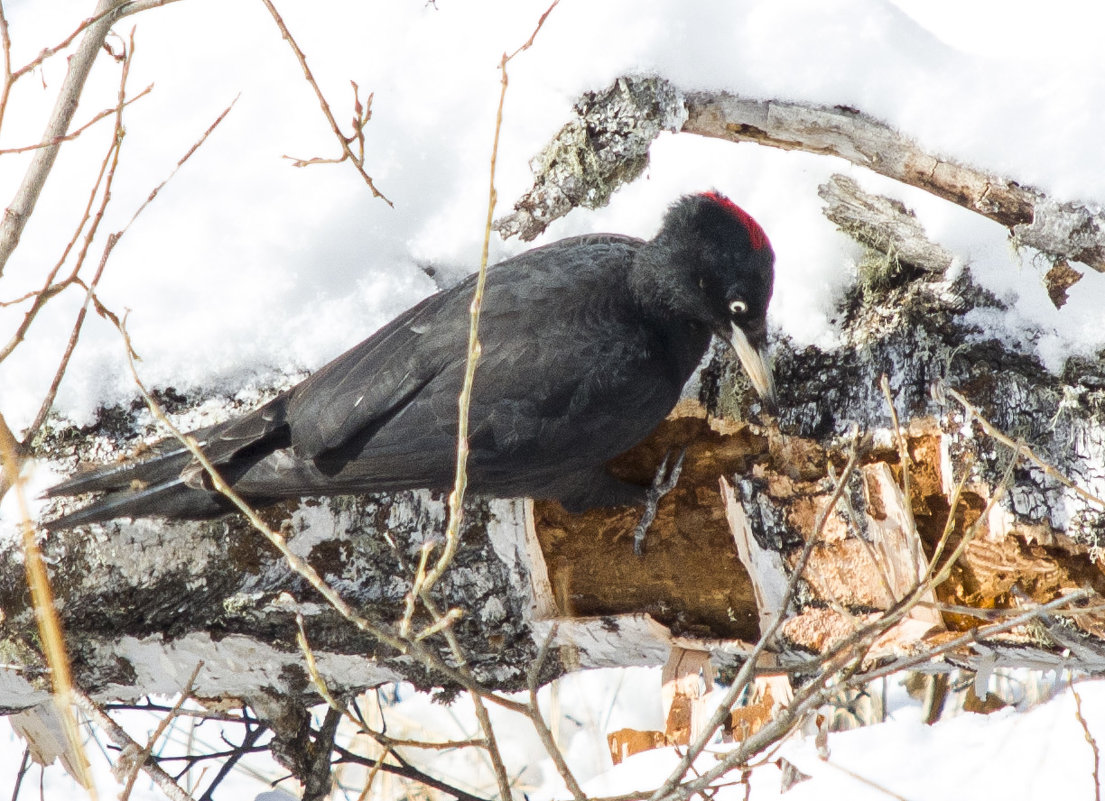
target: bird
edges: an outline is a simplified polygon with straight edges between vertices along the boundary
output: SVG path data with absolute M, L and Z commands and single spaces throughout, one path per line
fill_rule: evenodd
M 669 206 L 653 239 L 613 234 L 578 235 L 532 249 L 488 267 L 479 328 L 480 353 L 471 393 L 467 466 L 469 491 L 479 496 L 557 500 L 571 513 L 602 507 L 643 505 L 649 522 L 659 496 L 671 488 L 679 469 L 662 466 L 650 487 L 623 482 L 607 472 L 605 463 L 639 443 L 670 413 L 715 335 L 731 345 L 765 405 L 774 405 L 775 391 L 767 350 L 767 311 L 773 288 L 775 255 L 763 228 L 732 200 L 715 190 L 681 197 Z M 294 386 L 248 414 L 190 433 L 224 481 L 252 505 L 259 508 L 293 498 L 397 491 L 417 488 L 444 491 L 454 486 L 459 397 L 466 366 L 470 309 L 478 273 L 426 298 Z M 84 471 L 45 491 L 48 498 L 101 492 L 97 500 L 45 523 L 51 531 L 120 518 L 208 519 L 234 510 L 190 451 L 173 438 L 154 445 L 143 459 Z

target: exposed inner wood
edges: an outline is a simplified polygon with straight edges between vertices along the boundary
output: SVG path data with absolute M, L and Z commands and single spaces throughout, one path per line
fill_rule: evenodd
M 737 558 L 716 481 L 720 475 L 744 474 L 753 461 L 766 455 L 768 441 L 745 424 L 727 424 L 707 419 L 700 407 L 686 403 L 641 445 L 619 458 L 611 470 L 621 478 L 647 485 L 667 451 L 689 446 L 678 487 L 663 499 L 646 541 L 644 557 L 634 556 L 631 535 L 640 513 L 635 510 L 593 510 L 581 515 L 570 515 L 554 502 L 534 503 L 536 528 L 561 616 L 607 615 L 645 611 L 680 634 L 755 640 L 759 627 L 751 581 Z
M 737 554 L 717 476 L 753 477 L 774 508 L 785 510 L 779 524 L 785 531 L 758 531 L 772 539 L 808 536 L 834 487 L 827 465 L 842 463 L 842 454 L 826 452 L 811 440 L 770 433 L 752 425 L 709 420 L 698 404 L 684 403 L 651 438 L 616 462 L 616 473 L 629 480 L 647 483 L 666 451 L 691 443 L 679 487 L 662 502 L 642 559 L 633 555 L 631 533 L 638 514 L 630 509 L 569 515 L 553 502 L 535 503 L 535 528 L 548 568 L 558 616 L 569 618 L 647 612 L 680 635 L 755 641 L 763 619 L 753 582 Z M 860 511 L 843 502 L 829 518 L 806 572 L 803 605 L 786 623 L 781 634 L 790 645 L 821 651 L 906 594 L 923 573 L 944 532 L 951 510 L 940 430 L 933 421 L 919 421 L 906 439 L 910 463 L 910 503 L 916 534 L 911 537 L 900 484 L 902 471 L 895 448 L 870 451 L 860 472 L 866 503 Z M 988 622 L 960 610 L 938 612 L 937 604 L 984 609 L 1019 609 L 1027 602 L 1045 604 L 1064 591 L 1088 585 L 1105 594 L 1105 566 L 1091 560 L 1085 548 L 1054 534 L 1042 545 L 1040 527 L 1008 525 L 995 534 L 984 519 L 948 579 L 879 645 L 886 649 L 934 635 L 945 627 L 965 631 Z M 944 554 L 950 553 L 979 519 L 988 499 L 982 488 L 968 488 L 958 502 Z M 1100 636 L 1105 616 L 1078 618 L 1082 629 Z M 788 575 L 800 546 L 784 548 L 779 568 Z

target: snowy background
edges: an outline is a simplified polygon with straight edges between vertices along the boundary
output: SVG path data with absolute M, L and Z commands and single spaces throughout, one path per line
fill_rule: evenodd
M 547 0 L 284 1 L 279 6 L 343 126 L 351 113 L 351 79 L 376 96 L 366 132 L 366 168 L 395 207 L 373 198 L 349 164 L 295 169 L 285 157 L 334 156 L 337 146 L 297 65 L 263 6 L 254 0 L 186 0 L 122 21 L 118 34 L 138 25 L 130 93 L 153 82 L 153 93 L 126 110 L 127 133 L 110 208 L 89 258 L 95 264 L 107 233 L 118 229 L 227 104 L 241 95 L 229 117 L 128 232 L 109 263 L 98 295 L 116 313 L 130 309 L 129 326 L 144 379 L 151 385 L 232 392 L 322 364 L 434 289 L 424 265 L 459 274 L 476 266 L 482 237 L 500 55 L 527 40 Z M 562 0 L 530 50 L 512 62 L 498 167 L 499 215 L 531 184 L 528 161 L 565 121 L 576 96 L 628 72 L 658 72 L 685 88 L 726 88 L 747 95 L 853 106 L 891 123 L 931 150 L 1036 186 L 1059 199 L 1105 203 L 1105 60 L 1099 55 L 1105 5 L 1091 0 L 837 0 L 607 0 Z M 961 257 L 978 281 L 1012 305 L 1000 326 L 1058 370 L 1070 353 L 1092 354 L 1105 345 L 1105 276 L 1089 271 L 1060 312 L 1052 307 L 1039 280 L 1043 267 L 1030 251 L 1012 252 L 1001 226 L 833 159 L 668 134 L 655 142 L 648 172 L 599 211 L 576 210 L 534 244 L 589 230 L 651 236 L 667 204 L 680 194 L 716 187 L 747 208 L 766 228 L 779 258 L 771 325 L 799 343 L 832 344 L 835 300 L 851 280 L 855 247 L 822 217 L 815 189 L 835 170 L 852 175 L 868 190 L 894 195 L 915 209 L 930 235 Z M 840 737 L 834 753 L 905 797 L 1089 797 L 1092 756 L 1071 713 L 1069 696 L 1027 714 L 956 718 L 929 730 L 908 719 Z M 107 120 L 65 148 L 0 283 L 0 302 L 38 288 L 78 219 L 112 130 Z M 16 433 L 30 422 L 54 372 L 82 297 L 74 291 L 50 304 L 14 355 L 0 365 L 0 409 Z M 119 336 L 109 324 L 92 316 L 57 399 L 59 413 L 85 423 L 99 405 L 133 398 Z M 6 3 L 16 67 L 68 34 L 93 8 L 92 0 L 10 0 Z M 0 133 L 0 149 L 37 141 L 66 66 L 62 55 L 16 85 Z M 75 119 L 78 124 L 114 103 L 119 69 L 100 59 Z M 827 770 L 789 797 L 860 798 L 865 790 L 841 788 L 841 774 Z M 7 204 L 22 177 L 28 156 L 0 156 L 0 200 Z M 0 788 L 15 771 L 22 748 L 0 740 Z M 1105 697 L 1087 687 L 1087 716 L 1105 732 Z M 0 307 L 0 339 L 7 341 L 24 308 Z M 523 248 L 517 241 L 492 242 L 493 261 Z M 9 498 L 0 509 L 0 525 L 13 514 Z M 31 487 L 53 480 L 41 469 Z

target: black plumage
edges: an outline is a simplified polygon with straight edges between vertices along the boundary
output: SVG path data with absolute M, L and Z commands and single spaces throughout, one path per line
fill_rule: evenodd
M 476 371 L 470 413 L 469 488 L 484 496 L 554 498 L 571 510 L 642 503 L 647 489 L 619 481 L 606 472 L 605 462 L 641 441 L 671 410 L 715 333 L 733 344 L 759 392 L 770 400 L 774 390 L 764 357 L 767 306 L 772 292 L 774 252 L 758 223 L 733 203 L 715 192 L 681 198 L 668 212 L 657 235 L 649 241 L 618 235 L 589 235 L 562 240 L 504 261 L 488 269 L 480 332 L 482 354 Z M 464 371 L 474 274 L 454 287 L 430 296 L 300 383 L 248 415 L 192 433 L 235 491 L 258 506 L 291 497 L 450 487 L 454 476 L 458 397 Z M 77 475 L 47 492 L 52 496 L 102 491 L 107 493 L 91 504 L 47 524 L 52 530 L 124 516 L 199 518 L 225 513 L 230 507 L 189 453 L 168 440 L 149 459 Z

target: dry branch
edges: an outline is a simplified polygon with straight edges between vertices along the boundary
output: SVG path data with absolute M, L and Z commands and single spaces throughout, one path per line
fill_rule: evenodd
M 774 147 L 838 156 L 908 185 L 916 186 L 1004 225 L 1017 243 L 1032 247 L 1052 256 L 1082 262 L 1099 271 L 1105 271 L 1105 213 L 1082 203 L 1056 203 L 1039 190 L 924 150 L 922 146 L 878 119 L 850 107 L 749 99 L 731 93 L 686 93 L 687 120 L 682 131 L 739 142 L 753 142 Z
M 313 163 L 339 163 L 348 159 L 352 163 L 373 195 L 391 206 L 391 201 L 379 191 L 364 166 L 363 137 L 363 129 L 371 117 L 371 96 L 366 104 L 362 105 L 357 94 L 357 85 L 353 83 L 355 107 L 354 133 L 351 137 L 343 134 L 335 118 L 328 102 L 317 83 L 307 63 L 305 55 L 296 42 L 278 11 L 270 0 L 262 0 L 281 32 L 282 37 L 287 41 L 303 71 L 305 79 L 313 90 L 319 102 L 321 109 L 342 149 L 342 156 L 337 159 L 318 159 L 296 160 L 297 166 L 303 166 Z M 360 153 L 355 155 L 349 144 L 355 140 L 360 144 Z
M 950 267 L 954 256 L 943 247 L 930 241 L 915 216 L 898 201 L 882 196 L 875 196 L 862 191 L 855 180 L 835 173 L 819 190 L 818 194 L 826 202 L 825 215 L 844 232 L 870 248 L 887 255 L 897 269 L 917 268 L 932 273 L 942 273 Z
M 76 703 L 93 722 L 107 733 L 109 737 L 121 751 L 120 761 L 134 760 L 134 767 L 146 773 L 149 777 L 171 801 L 194 801 L 190 795 L 186 792 L 159 766 L 150 760 L 144 748 L 135 740 L 95 702 L 83 694 L 77 694 Z
M 1105 271 L 1105 213 L 1087 203 L 1058 203 L 1037 189 L 924 150 L 921 145 L 879 120 L 852 107 L 753 99 L 725 92 L 684 92 L 661 78 L 625 78 L 602 92 L 587 93 L 576 105 L 576 115 L 534 162 L 535 186 L 517 202 L 514 212 L 498 222 L 500 233 L 532 240 L 554 220 L 576 207 L 602 205 L 619 185 L 636 177 L 647 163 L 648 144 L 664 129 L 711 137 L 834 156 L 931 193 L 976 212 L 1005 226 L 1016 244 L 1036 248 L 1053 259 L 1082 262 L 1099 271 Z
M 158 5 L 163 5 L 173 0 L 161 0 L 157 2 L 121 2 L 117 0 L 99 0 L 93 17 L 81 26 L 83 33 L 75 52 L 69 57 L 66 75 L 59 90 L 58 97 L 41 139 L 43 146 L 35 151 L 21 184 L 0 221 L 0 275 L 18 244 L 24 227 L 32 214 L 40 194 L 66 136 L 90 70 L 101 50 L 111 26 L 122 17 Z M 67 46 L 72 37 L 58 48 Z

